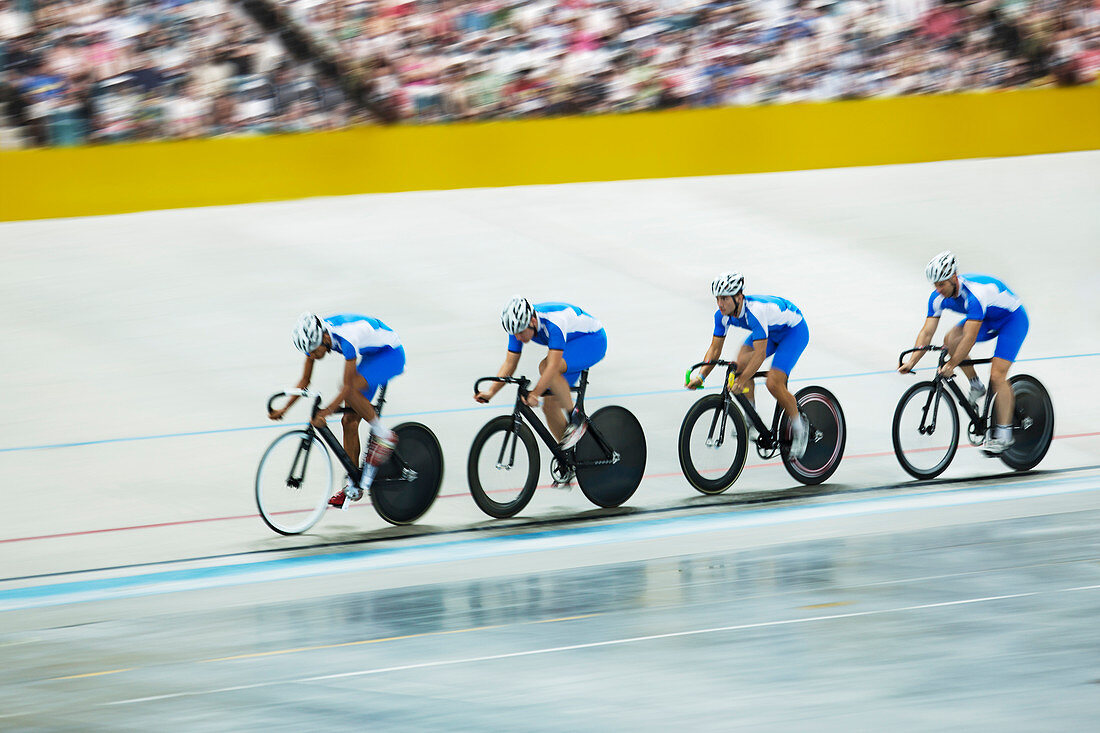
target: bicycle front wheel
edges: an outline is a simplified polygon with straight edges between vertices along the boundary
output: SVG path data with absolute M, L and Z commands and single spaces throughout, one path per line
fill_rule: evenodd
M 1016 375 L 1010 379 L 1015 401 L 1013 424 L 1014 444 L 1000 454 L 1001 460 L 1010 467 L 1018 471 L 1030 470 L 1043 459 L 1051 444 L 1054 430 L 1054 414 L 1052 402 L 1046 389 L 1039 380 L 1029 375 Z M 995 402 L 990 414 L 994 414 Z
M 443 460 L 441 448 L 437 439 L 430 429 L 420 423 L 403 423 L 393 429 L 398 438 L 397 446 L 388 461 L 379 467 L 379 471 L 370 489 L 371 502 L 378 514 L 389 523 L 397 525 L 409 524 L 420 518 L 432 505 L 438 494 L 443 474 Z
M 333 480 L 333 462 L 325 444 L 312 432 L 300 429 L 283 434 L 274 440 L 260 460 L 255 483 L 255 495 L 261 519 L 273 530 L 284 535 L 300 534 L 307 531 L 321 518 L 327 507 L 327 503 L 332 494 Z
M 598 506 L 607 508 L 620 506 L 634 494 L 643 476 L 647 457 L 646 443 L 643 429 L 634 415 L 625 408 L 612 405 L 597 410 L 590 418 L 590 427 L 575 449 L 576 477 L 581 490 L 590 501 Z M 592 429 L 596 429 L 614 453 L 618 453 L 618 460 L 613 463 L 614 455 L 609 457 L 592 435 Z
M 477 506 L 485 513 L 495 518 L 509 518 L 523 510 L 533 497 L 539 474 L 539 452 L 533 436 L 528 426 L 516 422 L 512 414 L 492 419 L 479 431 L 471 447 L 468 462 L 468 477 L 471 493 Z
M 802 457 L 796 460 L 789 455 L 789 443 L 791 435 L 790 420 L 783 414 L 778 433 L 788 441 L 782 450 L 783 464 L 790 475 L 803 484 L 816 485 L 824 482 L 836 471 L 842 458 L 846 442 L 846 422 L 838 401 L 832 393 L 822 387 L 812 386 L 804 388 L 795 394 L 799 410 L 807 419 L 810 431 L 806 449 Z
M 945 389 L 936 390 L 934 382 L 926 381 L 910 387 L 899 400 L 892 423 L 892 437 L 895 455 L 904 470 L 916 479 L 930 479 L 939 475 L 951 464 L 958 447 L 960 426 L 958 412 L 955 404 Z
M 736 481 L 746 464 L 748 443 L 744 419 L 739 411 L 731 407 L 727 409 L 722 395 L 713 394 L 702 397 L 690 408 L 682 423 L 678 440 L 679 461 L 683 472 L 691 485 L 703 494 L 713 495 L 722 493 Z M 723 429 L 723 411 L 725 411 L 725 420 Z

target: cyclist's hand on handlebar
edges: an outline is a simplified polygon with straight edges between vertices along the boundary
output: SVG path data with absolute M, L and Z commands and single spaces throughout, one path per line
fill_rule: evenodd
M 529 393 L 525 398 L 526 404 L 531 407 L 534 408 L 539 406 L 539 397 L 531 393 Z
M 493 395 L 487 392 L 481 391 L 483 392 L 477 392 L 474 397 L 475 401 L 476 401 L 482 404 L 487 404 L 491 400 Z
M 324 426 L 326 418 L 332 414 L 335 410 L 328 408 L 323 409 L 319 409 L 311 422 L 314 426 L 319 428 Z
M 269 418 L 276 421 L 281 420 L 284 416 L 288 408 L 285 407 L 283 408 L 269 411 Z
M 745 373 L 738 375 L 731 375 L 728 381 L 728 385 L 731 391 L 735 394 L 743 394 L 748 392 L 748 384 L 752 379 L 752 375 Z
M 897 368 L 898 373 L 903 374 L 913 374 L 913 369 L 909 363 L 905 363 Z
M 953 376 L 955 367 L 949 364 L 945 364 L 939 368 L 939 372 L 944 378 L 949 378 Z
M 686 383 L 685 387 L 690 390 L 698 389 L 702 388 L 704 383 L 702 378 L 697 376 L 692 378 Z

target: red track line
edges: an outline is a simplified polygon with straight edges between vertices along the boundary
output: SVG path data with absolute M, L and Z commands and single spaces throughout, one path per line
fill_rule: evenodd
M 258 514 L 183 520 L 139 525 L 78 531 L 35 536 L 0 539 L 0 544 L 35 540 L 50 539 L 115 532 L 187 525 L 194 524 L 257 518 Z M 894 455 L 893 450 L 880 452 L 846 455 L 843 460 L 889 456 Z M 1053 436 L 1053 440 L 1100 436 L 1100 431 L 1093 432 Z M 658 474 L 647 474 L 642 479 L 667 478 L 682 475 L 678 472 Z M 745 468 L 756 468 L 783 465 L 779 462 L 772 462 L 749 465 Z M 437 498 L 455 498 L 471 495 L 466 493 L 442 494 Z M 921 449 L 919 450 L 942 450 L 942 447 Z M 960 444 L 961 448 L 973 447 L 966 444 Z M 552 485 L 548 484 L 537 488 L 547 488 Z

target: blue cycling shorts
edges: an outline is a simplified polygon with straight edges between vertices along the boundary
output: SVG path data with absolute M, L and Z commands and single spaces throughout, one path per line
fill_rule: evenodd
M 588 369 L 603 359 L 606 354 L 607 340 L 605 329 L 567 340 L 563 355 L 567 370 L 564 376 L 571 387 L 576 385 L 582 370 Z
M 774 356 L 771 365 L 771 369 L 776 369 L 783 372 L 789 376 L 791 372 L 807 345 L 809 337 L 808 327 L 804 318 L 800 323 L 786 330 L 784 334 L 778 341 L 773 341 L 770 337 L 767 341 L 766 350 L 766 356 Z M 753 347 L 753 340 L 751 336 L 743 342 L 749 347 Z
M 987 322 L 983 321 L 976 339 L 976 344 L 996 338 L 997 342 L 993 356 L 1011 362 L 1015 362 L 1024 340 L 1029 330 L 1029 319 L 1023 306 L 1020 306 L 1006 318 L 990 328 Z M 964 318 L 957 326 L 962 327 L 967 322 Z
M 403 373 L 406 361 L 404 348 L 399 346 L 395 348 L 388 347 L 363 355 L 357 366 L 356 370 L 366 381 L 368 385 L 360 392 L 369 400 L 373 400 L 378 388 L 387 384 L 390 379 Z

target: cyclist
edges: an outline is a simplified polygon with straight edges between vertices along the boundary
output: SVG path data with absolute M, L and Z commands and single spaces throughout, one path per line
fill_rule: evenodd
M 329 503 L 334 506 L 343 506 L 346 497 L 356 502 L 370 485 L 376 467 L 382 465 L 396 446 L 397 436 L 383 424 L 371 402 L 378 388 L 404 371 L 405 353 L 397 333 L 380 320 L 357 314 L 337 314 L 323 319 L 309 312 L 300 315 L 292 333 L 293 343 L 306 357 L 302 376 L 297 386 L 303 390 L 310 384 L 314 363 L 334 351 L 342 355 L 345 363 L 341 388 L 330 404 L 317 412 L 312 424 L 320 428 L 327 418 L 344 404 L 355 411 L 344 413 L 342 419 L 344 449 L 352 459 L 360 454 L 360 419 L 366 419 L 372 431 L 369 447 L 363 458 L 362 478 L 358 486 L 354 486 L 350 478 L 346 479 L 345 488 L 334 495 Z M 284 407 L 268 414 L 271 419 L 280 420 L 298 397 L 292 396 Z
M 925 275 L 935 289 L 930 295 L 926 320 L 916 339 L 915 347 L 929 346 L 938 327 L 941 314 L 945 309 L 963 314 L 964 318 L 945 335 L 944 345 L 951 357 L 939 371 L 946 377 L 950 377 L 961 362 L 967 359 L 974 344 L 996 338 L 997 342 L 991 364 L 990 389 L 995 396 L 995 429 L 983 448 L 989 454 L 1000 454 L 1014 443 L 1011 427 L 1014 408 L 1014 396 L 1007 378 L 1010 367 L 1016 359 L 1029 327 L 1029 320 L 1020 298 L 1001 281 L 991 276 L 975 274 L 958 275 L 956 256 L 948 250 L 935 256 L 926 266 Z M 970 381 L 969 399 L 976 409 L 980 399 L 986 391 L 972 365 L 961 366 Z M 916 352 L 897 370 L 901 373 L 910 373 L 926 352 Z
M 501 315 L 502 326 L 509 335 L 506 357 L 497 374 L 500 378 L 512 376 L 518 364 L 523 345 L 531 341 L 549 347 L 548 355 L 539 365 L 540 378 L 526 398 L 528 406 L 537 407 L 541 396 L 546 395 L 543 408 L 548 427 L 563 449 L 573 448 L 584 435 L 586 428 L 583 420 L 573 403 L 570 388 L 575 385 L 582 371 L 588 369 L 603 359 L 607 346 L 606 332 L 598 320 L 580 308 L 569 304 L 551 302 L 532 304 L 517 294 L 506 304 Z M 474 397 L 478 402 L 487 403 L 503 387 L 503 383 L 494 383 Z
M 767 357 L 774 357 L 766 379 L 766 386 L 786 413 L 792 425 L 791 457 L 796 460 L 802 459 L 807 445 L 808 425 L 787 385 L 790 373 L 808 344 L 809 331 L 801 311 L 791 302 L 783 298 L 765 295 L 747 295 L 743 294 L 744 278 L 740 272 L 727 272 L 719 275 L 712 281 L 711 290 L 717 301 L 711 345 L 704 356 L 704 362 L 720 359 L 728 329 L 734 326 L 751 331 L 748 338 L 744 341 L 736 360 L 739 370 L 729 388 L 736 393 L 744 393 L 749 401 L 755 406 L 754 375 Z M 690 389 L 699 389 L 715 366 L 705 366 L 685 386 Z M 757 432 L 750 423 L 750 440 L 755 440 Z

